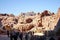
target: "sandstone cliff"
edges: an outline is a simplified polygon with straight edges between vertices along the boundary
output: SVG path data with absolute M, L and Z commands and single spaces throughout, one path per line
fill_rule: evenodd
M 14 14 L 0 14 L 0 29 L 7 30 L 5 29 L 9 30 L 11 28 L 17 29 L 21 31 L 28 31 L 41 32 L 43 33 L 48 30 L 49 31 L 50 30 L 54 30 L 60 17 L 60 7 L 57 13 L 51 13 L 51 12 L 46 10 L 41 13 L 28 12 L 26 13 L 21 13 L 18 17 L 13 15 Z M 6 28 L 6 26 L 7 26 L 7 27 Z

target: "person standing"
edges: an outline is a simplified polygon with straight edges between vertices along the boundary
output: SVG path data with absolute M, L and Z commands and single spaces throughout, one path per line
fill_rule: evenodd
M 13 40 L 13 30 L 10 30 L 10 40 Z
M 9 38 L 9 31 L 7 29 L 7 35 Z
M 21 32 L 19 32 L 19 36 L 20 40 L 22 40 L 23 36 L 23 33 Z
M 18 30 L 14 29 L 10 31 L 10 40 L 17 40 L 18 38 L 19 33 Z

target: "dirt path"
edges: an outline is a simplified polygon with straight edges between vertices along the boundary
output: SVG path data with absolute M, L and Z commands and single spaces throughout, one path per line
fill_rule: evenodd
M 0 35 L 0 40 L 10 40 L 10 38 L 6 35 Z M 16 40 L 21 40 L 19 38 Z
M 8 36 L 6 35 L 0 35 L 0 40 L 9 40 Z

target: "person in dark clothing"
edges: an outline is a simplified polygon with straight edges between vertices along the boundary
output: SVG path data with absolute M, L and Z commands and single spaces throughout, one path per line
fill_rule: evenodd
M 9 38 L 9 31 L 7 29 L 7 34 Z
M 23 35 L 22 40 L 26 40 L 26 32 L 23 32 Z
M 49 40 L 55 40 L 52 36 Z
M 33 40 L 32 37 L 33 39 L 33 35 L 31 31 L 27 33 L 26 32 L 26 36 L 25 39 L 28 40 Z
M 13 40 L 13 30 L 10 30 L 10 40 Z
M 28 40 L 28 33 L 26 33 L 25 36 L 25 40 Z
M 11 30 L 10 35 L 10 40 L 17 40 L 19 33 L 17 30 Z
M 19 36 L 20 40 L 22 40 L 23 34 L 22 32 L 19 32 Z
M 14 39 L 15 40 L 17 40 L 19 35 L 19 31 L 15 29 L 14 32 L 15 32 Z

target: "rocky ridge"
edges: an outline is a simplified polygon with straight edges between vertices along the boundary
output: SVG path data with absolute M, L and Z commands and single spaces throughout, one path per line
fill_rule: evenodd
M 49 31 L 50 30 L 54 30 L 60 17 L 60 8 L 59 8 L 57 13 L 51 13 L 51 12 L 46 10 L 41 13 L 28 12 L 26 13 L 21 13 L 18 17 L 13 15 L 14 14 L 0 14 L 0 29 L 7 30 L 5 29 L 9 30 L 13 28 L 16 29 L 17 29 L 21 31 L 32 31 L 41 33 L 42 32 L 43 33 L 48 30 Z

